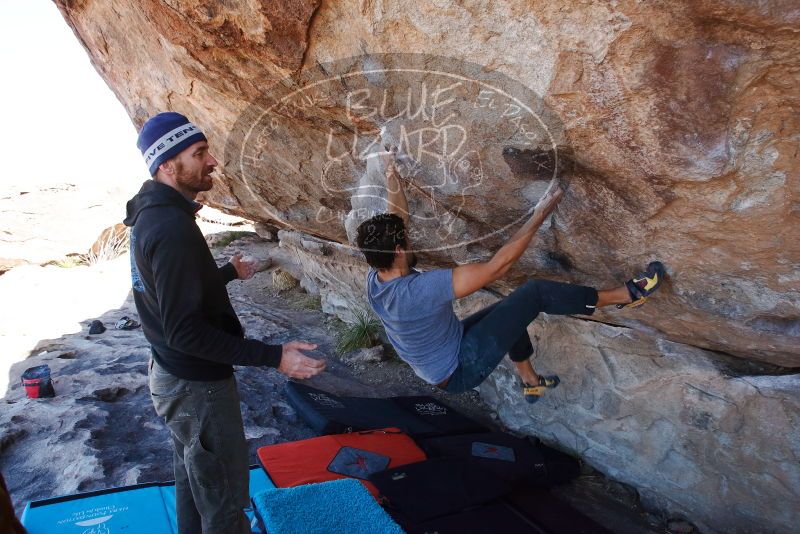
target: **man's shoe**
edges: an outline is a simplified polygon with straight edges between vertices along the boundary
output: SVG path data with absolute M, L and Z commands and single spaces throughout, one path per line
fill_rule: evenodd
M 659 261 L 654 261 L 649 264 L 646 271 L 627 281 L 625 284 L 629 292 L 632 302 L 625 304 L 618 304 L 615 306 L 619 309 L 637 307 L 645 303 L 648 297 L 658 289 L 666 276 L 666 271 L 664 265 Z
M 540 375 L 538 385 L 533 386 L 523 382 L 523 394 L 525 401 L 531 404 L 537 402 L 544 393 L 546 389 L 551 389 L 557 387 L 561 381 L 557 375 L 550 375 L 546 376 Z

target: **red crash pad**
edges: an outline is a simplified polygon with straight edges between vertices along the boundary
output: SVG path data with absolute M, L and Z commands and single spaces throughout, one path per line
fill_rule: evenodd
M 391 468 L 425 460 L 426 456 L 410 437 L 395 428 L 387 428 L 378 430 L 323 436 L 310 439 L 267 446 L 258 449 L 257 453 L 260 461 L 274 483 L 278 487 L 290 487 L 345 478 L 358 478 L 375 497 L 379 497 L 379 493 L 373 484 L 366 480 L 370 469 L 382 470 L 386 464 L 381 465 L 379 457 L 387 457 L 389 464 L 384 468 Z M 353 470 L 363 469 L 364 473 L 351 477 L 334 471 L 339 471 L 343 463 L 352 464 Z M 358 451 L 365 451 L 363 458 L 359 458 Z M 343 462 L 341 452 L 348 453 Z M 334 462 L 337 455 L 341 456 Z

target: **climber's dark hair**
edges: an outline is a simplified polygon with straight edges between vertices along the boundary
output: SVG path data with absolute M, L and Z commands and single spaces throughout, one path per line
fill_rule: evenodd
M 389 269 L 394 261 L 396 245 L 400 245 L 404 249 L 407 245 L 404 220 L 396 214 L 384 213 L 375 216 L 361 223 L 358 228 L 356 241 L 357 245 L 365 257 L 368 264 L 375 269 Z

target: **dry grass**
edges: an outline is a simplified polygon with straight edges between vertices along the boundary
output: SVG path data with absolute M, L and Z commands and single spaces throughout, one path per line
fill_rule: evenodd
M 95 244 L 90 251 L 90 252 L 82 257 L 85 264 L 91 266 L 103 262 L 112 260 L 117 258 L 128 251 L 130 243 L 129 238 L 129 233 L 127 232 L 113 232 Z

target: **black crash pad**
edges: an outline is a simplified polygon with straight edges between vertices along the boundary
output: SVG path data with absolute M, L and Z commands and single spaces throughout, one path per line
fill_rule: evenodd
M 434 398 L 425 396 L 382 398 L 372 398 L 339 396 L 295 382 L 288 382 L 285 391 L 289 401 L 301 418 L 319 434 L 326 435 L 390 427 L 395 427 L 416 438 L 459 433 L 470 433 L 487 431 L 484 427 Z
M 489 471 L 507 482 L 517 485 L 527 485 L 550 486 L 568 481 L 579 475 L 579 462 L 568 455 L 539 443 L 533 443 L 526 439 L 518 438 L 506 433 L 492 432 L 485 433 L 435 437 L 421 440 L 420 445 L 430 458 L 460 458 Z
M 385 499 L 389 509 L 408 518 L 408 521 L 417 523 L 456 513 L 488 503 L 510 493 L 512 489 L 509 484 L 476 465 L 458 458 L 437 458 L 402 466 L 371 474 L 369 479 Z

